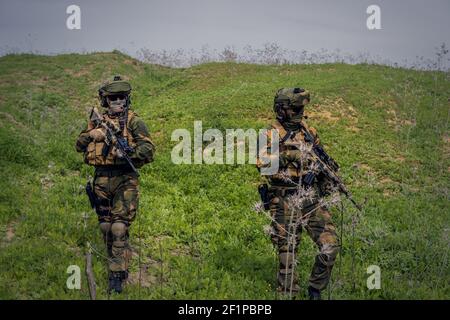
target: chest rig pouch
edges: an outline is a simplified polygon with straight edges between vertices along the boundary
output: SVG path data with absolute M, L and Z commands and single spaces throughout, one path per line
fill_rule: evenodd
M 84 156 L 85 163 L 94 166 L 117 165 L 121 165 L 126 164 L 126 161 L 120 157 L 120 151 L 116 147 L 112 140 L 108 141 L 108 137 L 106 141 L 99 142 L 93 141 L 89 143 Z M 134 115 L 132 111 L 128 111 L 128 115 L 127 119 L 118 117 L 110 117 L 106 114 L 103 115 L 104 119 L 112 123 L 115 128 L 119 131 L 117 135 L 125 140 L 131 148 L 135 148 L 136 144 L 131 133 L 129 131 L 129 125 L 131 120 Z
M 298 131 L 294 132 L 287 131 L 281 124 L 276 123 L 272 126 L 278 131 L 280 138 L 279 152 L 281 153 L 285 151 L 300 151 L 304 150 L 309 147 L 305 140 L 303 133 Z M 301 164 L 296 162 L 292 162 L 288 164 L 286 169 L 289 176 L 294 177 L 299 177 L 304 176 L 307 172 L 310 165 L 310 160 L 305 159 Z

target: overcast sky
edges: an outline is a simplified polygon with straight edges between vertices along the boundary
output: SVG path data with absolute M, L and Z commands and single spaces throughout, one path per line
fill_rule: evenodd
M 77 0 L 0 0 L 0 51 L 37 51 L 46 53 L 123 50 L 132 54 L 141 48 L 158 49 L 198 49 L 205 45 L 218 49 L 230 45 L 241 48 L 248 44 L 258 48 L 268 42 L 275 42 L 287 49 L 315 51 L 322 48 L 352 53 L 367 52 L 396 62 L 421 56 L 432 59 L 436 47 L 443 42 L 450 46 L 450 0 L 338 0 L 317 0 L 313 1 L 291 0 L 122 0 Z M 81 30 L 68 30 L 66 26 L 66 7 L 72 3 L 81 7 Z M 376 3 L 381 9 L 381 30 L 370 30 L 366 27 L 367 7 Z

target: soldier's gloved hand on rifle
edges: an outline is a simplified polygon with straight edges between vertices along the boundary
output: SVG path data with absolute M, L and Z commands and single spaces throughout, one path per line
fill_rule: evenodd
M 122 159 L 124 156 L 122 152 L 115 147 L 112 147 L 111 154 L 113 158 Z
M 113 157 L 116 157 L 120 159 L 123 159 L 125 156 L 126 155 L 130 156 L 131 152 L 126 150 L 125 151 L 125 155 L 124 152 L 119 149 L 115 147 L 112 149 L 112 153 Z
M 96 128 L 89 131 L 89 135 L 94 141 L 99 142 L 104 141 L 106 138 L 106 136 L 102 129 L 98 128 Z
M 320 192 L 322 195 L 323 196 L 327 196 L 337 191 L 337 189 L 333 182 L 326 178 L 323 174 L 319 174 L 317 177 L 318 185 Z
M 280 165 L 283 167 L 287 166 L 288 164 L 292 162 L 296 162 L 300 160 L 301 158 L 301 152 L 298 150 L 288 150 L 280 153 Z

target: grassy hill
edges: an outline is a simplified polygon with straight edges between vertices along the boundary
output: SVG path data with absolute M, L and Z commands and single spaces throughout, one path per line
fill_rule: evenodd
M 130 283 L 122 296 L 113 299 L 232 299 L 274 299 L 276 255 L 263 229 L 269 218 L 251 209 L 258 200 L 257 185 L 262 179 L 253 165 L 174 165 L 170 159 L 172 131 L 178 128 L 193 130 L 193 120 L 203 120 L 203 130 L 210 128 L 264 128 L 272 117 L 273 94 L 279 87 L 302 86 L 311 90 L 313 100 L 307 111 L 310 124 L 317 128 L 327 150 L 341 164 L 342 176 L 359 201 L 367 200 L 365 211 L 353 229 L 354 209 L 345 201 L 345 215 L 334 209 L 336 223 L 343 238 L 343 250 L 338 259 L 329 293 L 332 299 L 449 299 L 449 192 L 450 170 L 449 104 L 450 88 L 448 75 L 441 72 L 416 71 L 372 65 L 347 65 L 341 64 L 268 66 L 228 63 L 211 63 L 184 69 L 174 69 L 144 64 L 118 52 L 83 55 L 74 54 L 54 56 L 9 55 L 0 59 L 0 299 L 89 299 L 84 270 L 85 242 L 90 241 L 95 249 L 94 266 L 99 298 L 107 299 L 104 252 L 95 214 L 90 211 L 84 189 L 85 180 L 94 170 L 82 163 L 82 157 L 74 149 L 75 138 L 85 125 L 90 107 L 95 104 L 97 85 L 117 73 L 131 80 L 133 87 L 133 107 L 149 126 L 157 147 L 156 162 L 141 169 L 141 194 L 139 215 L 131 230 L 132 244 L 135 250 Z M 305 233 L 300 246 L 299 265 L 300 285 L 305 289 L 316 249 Z M 67 269 L 69 265 L 80 265 L 83 277 L 81 290 L 66 289 Z M 381 267 L 381 290 L 367 290 L 367 269 L 371 264 Z

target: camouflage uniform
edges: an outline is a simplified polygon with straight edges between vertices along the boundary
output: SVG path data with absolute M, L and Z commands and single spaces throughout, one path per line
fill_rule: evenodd
M 279 262 L 278 282 L 280 291 L 287 293 L 297 293 L 299 289 L 294 268 L 301 234 L 303 227 L 319 249 L 309 280 L 310 289 L 315 290 L 320 293 L 327 285 L 330 279 L 331 271 L 340 247 L 336 231 L 331 218 L 331 214 L 326 207 L 319 205 L 319 199 L 327 194 L 329 187 L 328 182 L 320 176 L 316 177 L 307 194 L 299 195 L 299 185 L 301 186 L 310 167 L 309 160 L 300 153 L 305 143 L 305 138 L 297 124 L 301 123 L 313 136 L 315 144 L 321 144 L 316 129 L 307 126 L 303 119 L 303 105 L 309 102 L 309 95 L 306 91 L 302 91 L 303 97 L 299 97 L 292 93 L 294 89 L 281 89 L 275 98 L 282 96 L 281 91 L 291 100 L 303 100 L 297 108 L 301 108 L 300 114 L 295 121 L 290 121 L 284 117 L 280 117 L 269 127 L 268 136 L 268 146 L 270 146 L 273 132 L 269 129 L 276 130 L 280 139 L 279 150 L 279 170 L 275 175 L 266 176 L 269 184 L 270 211 L 272 218 L 272 241 L 278 250 Z M 263 162 L 258 161 L 258 168 L 264 166 Z
M 125 279 L 131 254 L 128 242 L 129 235 L 128 230 L 136 215 L 139 199 L 139 183 L 137 175 L 130 167 L 123 158 L 118 155 L 116 149 L 112 148 L 106 157 L 102 156 L 101 151 L 103 147 L 103 141 L 97 142 L 92 137 L 91 131 L 96 130 L 93 123 L 89 120 L 87 129 L 81 132 L 76 143 L 77 152 L 83 152 L 86 163 L 95 167 L 94 190 L 97 200 L 96 209 L 101 230 L 106 244 L 109 257 L 109 270 L 113 273 L 121 273 Z M 138 168 L 152 161 L 155 149 L 150 137 L 147 127 L 137 114 L 127 107 L 126 112 L 118 116 L 113 116 L 106 111 L 102 116 L 108 121 L 121 128 L 120 133 L 134 150 L 129 155 L 134 165 Z M 120 93 L 120 87 L 116 88 L 106 87 L 114 93 Z

